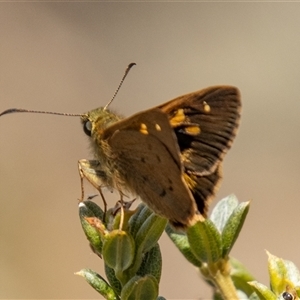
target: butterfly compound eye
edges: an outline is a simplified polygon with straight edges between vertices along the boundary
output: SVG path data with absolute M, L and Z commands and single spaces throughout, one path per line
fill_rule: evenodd
M 92 125 L 91 121 L 87 120 L 83 123 L 83 129 L 86 135 L 91 136 L 92 126 Z

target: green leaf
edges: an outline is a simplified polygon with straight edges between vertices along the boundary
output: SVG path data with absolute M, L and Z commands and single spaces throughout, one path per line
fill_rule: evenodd
M 157 298 L 158 296 L 158 284 L 156 280 L 153 276 L 149 275 L 145 276 L 146 277 L 135 276 L 129 280 L 123 288 L 121 295 L 121 299 L 124 300 L 135 300 L 139 299 L 148 300 L 153 300 Z
M 74 274 L 84 277 L 87 282 L 106 299 L 109 300 L 116 300 L 120 299 L 118 296 L 107 282 L 100 275 L 93 271 L 89 269 L 83 269 L 78 272 Z
M 259 298 L 261 300 L 277 300 L 277 298 L 275 294 L 268 288 L 264 285 L 256 281 L 253 281 L 249 282 L 249 284 L 253 289 Z
M 120 280 L 120 276 L 125 270 L 129 268 L 132 263 L 134 258 L 135 246 L 133 238 L 129 234 L 124 231 L 117 230 L 113 230 L 106 235 L 103 245 L 103 250 L 102 252 L 104 261 L 109 267 L 115 269 L 116 277 Z
M 194 265 L 194 266 L 199 267 L 201 266 L 201 261 L 196 258 L 196 257 L 191 250 L 187 235 L 185 233 L 177 231 L 174 230 L 173 227 L 168 224 L 165 230 L 168 235 L 172 241 L 188 261 Z
M 249 202 L 245 202 L 241 203 L 234 209 L 232 213 L 229 217 L 222 231 L 222 244 L 223 252 L 222 256 L 225 258 L 228 255 L 232 248 L 241 230 L 248 212 L 249 210 Z
M 101 220 L 103 220 L 104 213 L 102 209 L 97 204 L 90 200 L 87 200 L 80 203 L 84 203 L 84 204 L 94 215 L 96 217 Z M 86 217 L 92 217 L 92 215 L 88 216 Z
M 248 297 L 253 293 L 253 289 L 249 286 L 248 282 L 250 281 L 254 281 L 255 279 L 254 278 L 248 271 L 238 260 L 231 257 L 230 260 L 231 270 L 230 275 L 232 279 L 237 290 L 240 291 L 244 292 Z
M 137 273 L 137 275 L 141 276 L 142 277 L 146 275 L 150 275 L 154 276 L 158 283 L 160 282 L 161 273 L 162 265 L 162 258 L 159 245 L 158 242 L 154 247 L 150 248 L 152 249 L 146 253 L 143 258 L 142 261 L 141 265 Z
M 192 226 L 187 229 L 187 234 L 189 243 L 192 251 L 196 258 L 202 262 L 211 263 L 216 262 L 221 259 L 222 255 L 221 240 L 221 236 L 214 224 L 214 223 L 207 219 L 203 221 L 199 221 Z
M 254 292 L 249 296 L 249 300 L 259 300 L 260 299 L 256 293 Z
M 118 295 L 120 295 L 122 288 L 121 282 L 116 277 L 114 269 L 111 268 L 104 262 L 105 273 L 108 280 L 113 289 L 115 290 Z
M 292 285 L 292 284 L 289 280 L 288 276 L 288 272 L 283 259 L 277 257 L 267 252 L 268 258 L 268 266 L 270 281 L 271 288 L 273 292 L 277 295 L 279 295 L 286 290 L 286 286 L 288 285 Z
M 286 267 L 287 271 L 287 276 L 292 283 L 293 283 L 294 287 L 300 287 L 300 274 L 299 270 L 293 262 L 286 260 L 284 260 L 284 263 Z
M 142 203 L 137 206 L 136 211 L 129 220 L 129 230 L 134 239 L 136 235 L 136 234 L 144 222 L 153 212 L 144 204 Z
M 102 246 L 103 246 L 101 234 L 98 229 L 91 225 L 86 219 L 87 217 L 94 218 L 92 217 L 97 218 L 95 214 L 94 205 L 93 208 L 91 204 L 92 202 L 90 201 L 79 202 L 79 215 L 81 224 L 84 232 L 91 245 L 91 246 L 95 251 L 97 253 L 101 255 L 102 251 Z
M 155 245 L 162 234 L 165 228 L 167 223 L 167 219 L 159 216 L 154 213 L 152 213 L 143 223 L 136 234 L 135 240 L 136 246 L 139 250 L 140 253 L 144 253 L 148 251 Z
M 237 197 L 233 194 L 227 197 L 220 200 L 214 208 L 210 217 L 210 219 L 215 225 L 219 232 L 222 232 L 224 227 L 227 222 L 228 219 L 234 210 L 238 205 L 238 201 Z

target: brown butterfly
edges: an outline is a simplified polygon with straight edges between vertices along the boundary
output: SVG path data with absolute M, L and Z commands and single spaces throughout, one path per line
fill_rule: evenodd
M 231 145 L 236 133 L 240 117 L 240 111 L 241 105 L 239 92 L 235 87 L 227 86 L 216 86 L 182 96 L 157 107 L 136 114 L 128 118 L 123 119 L 104 108 L 99 108 L 82 115 L 81 119 L 85 133 L 90 137 L 90 141 L 95 154 L 95 160 L 90 161 L 84 160 L 79 161 L 79 168 L 82 176 L 88 179 L 99 191 L 103 185 L 117 189 L 121 194 L 129 192 L 134 195 L 138 195 L 153 211 L 167 218 L 175 227 L 184 227 L 189 226 L 198 212 L 206 217 L 208 206 L 218 187 L 221 177 L 221 165 L 223 157 Z
M 98 108 L 84 114 L 69 114 L 35 111 L 20 109 L 10 109 L 2 112 L 0 116 L 8 113 L 19 112 L 49 113 L 70 116 L 80 116 L 84 131 L 89 137 L 95 156 L 94 160 L 79 160 L 79 168 L 81 179 L 85 178 L 102 193 L 102 187 L 108 187 L 118 190 L 121 196 L 130 193 L 138 196 L 155 212 L 169 219 L 170 223 L 177 227 L 185 227 L 190 225 L 199 213 L 206 216 L 209 203 L 216 191 L 221 179 L 221 166 L 224 155 L 229 149 L 235 136 L 239 124 L 241 104 L 239 92 L 237 88 L 229 86 L 215 86 L 182 96 L 156 107 L 136 114 L 124 119 L 107 109 L 110 103 L 103 108 Z M 121 82 L 120 87 L 129 70 L 134 65 L 130 63 Z M 82 188 L 82 201 L 84 196 Z

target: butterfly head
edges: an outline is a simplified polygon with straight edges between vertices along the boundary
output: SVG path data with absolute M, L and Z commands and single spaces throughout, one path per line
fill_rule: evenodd
M 102 107 L 100 107 L 81 115 L 80 119 L 83 127 L 83 129 L 86 135 L 96 140 L 98 136 L 102 134 L 103 130 L 119 120 L 120 120 L 120 117 L 108 110 Z

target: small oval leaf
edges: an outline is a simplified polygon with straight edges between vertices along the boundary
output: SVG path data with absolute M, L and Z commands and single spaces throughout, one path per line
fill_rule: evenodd
M 97 204 L 90 200 L 87 200 L 80 203 L 84 203 L 84 204 L 94 215 L 96 217 L 101 220 L 103 219 L 104 213 L 102 209 Z M 92 215 L 88 216 L 86 217 L 92 217 Z
M 286 266 L 289 280 L 293 283 L 294 287 L 300 287 L 300 274 L 299 270 L 294 263 L 288 260 L 284 260 L 285 266 Z
M 176 231 L 168 224 L 165 230 L 169 237 L 175 245 L 188 261 L 194 265 L 194 266 L 199 267 L 201 266 L 201 261 L 196 258 L 196 257 L 191 250 L 187 235 L 186 234 L 182 232 Z
M 230 262 L 231 268 L 230 275 L 234 284 L 234 285 L 238 291 L 242 291 L 244 293 L 249 297 L 253 293 L 253 289 L 249 286 L 248 282 L 250 281 L 254 281 L 255 279 L 248 271 L 243 264 L 236 259 L 231 257 L 230 258 Z
M 167 219 L 157 215 L 153 212 L 144 222 L 136 234 L 135 240 L 136 246 L 139 250 L 140 253 L 144 253 L 148 251 L 156 244 L 163 232 L 165 228 L 167 223 Z
M 74 274 L 84 277 L 87 282 L 97 291 L 108 300 L 118 300 L 120 299 L 109 284 L 107 283 L 105 279 L 101 278 L 103 277 L 90 269 L 83 269 L 78 272 Z
M 222 232 L 225 225 L 228 219 L 232 213 L 234 209 L 238 206 L 238 201 L 237 197 L 233 194 L 226 197 L 224 198 L 217 203 L 213 210 L 211 214 L 210 219 L 215 225 L 219 231 L 220 232 Z
M 202 262 L 211 263 L 217 262 L 222 256 L 221 240 L 221 236 L 219 232 L 215 226 L 214 223 L 207 219 L 203 221 L 199 221 L 192 226 L 187 229 L 187 234 L 189 243 L 192 251 L 196 258 Z
M 123 231 L 117 230 L 113 230 L 105 236 L 105 239 L 103 245 L 103 250 L 102 252 L 104 260 L 109 267 L 114 269 L 116 273 L 121 273 L 125 270 L 129 268 L 132 263 L 134 258 L 135 246 L 133 238 L 127 233 Z
M 228 256 L 228 255 L 232 248 L 241 230 L 248 212 L 249 210 L 249 202 L 245 202 L 241 203 L 235 208 L 230 216 L 227 221 L 223 229 L 222 234 L 222 246 L 223 252 L 222 256 L 224 257 Z
M 153 213 L 145 204 L 141 203 L 142 204 L 139 204 L 135 212 L 131 217 L 129 220 L 129 230 L 132 236 L 135 238 L 136 234 L 146 219 Z
M 264 285 L 256 281 L 253 281 L 249 282 L 249 284 L 253 289 L 259 298 L 261 300 L 277 300 L 277 298 L 275 294 L 268 288 Z
M 138 276 L 135 276 L 129 280 L 123 288 L 121 295 L 121 299 L 124 300 L 135 300 L 139 299 L 148 300 L 153 300 L 157 298 L 158 296 L 158 284 L 156 280 L 153 276 L 149 275 L 142 277 Z
M 114 269 L 108 267 L 106 263 L 104 263 L 105 273 L 108 280 L 113 289 L 120 295 L 122 288 L 122 287 L 121 283 L 116 276 L 115 273 Z
M 89 201 L 79 202 L 79 215 L 82 228 L 87 238 L 95 252 L 101 255 L 102 251 L 102 245 L 103 247 L 102 238 L 100 232 L 93 226 L 92 226 L 90 222 L 88 222 L 86 218 L 96 218 L 94 211 L 91 210 L 89 206 L 87 206 L 87 202 L 91 202 Z
M 267 251 L 268 259 L 268 266 L 270 281 L 270 285 L 273 292 L 277 295 L 281 294 L 286 288 L 287 283 L 288 285 L 288 276 L 287 269 L 283 260 L 283 259 L 277 257 L 273 255 Z
M 160 282 L 161 273 L 162 265 L 162 258 L 160 248 L 158 242 L 151 250 L 145 253 L 142 260 L 141 265 L 138 271 L 137 270 L 137 275 L 141 276 L 142 277 L 146 275 L 150 275 L 154 276 L 158 283 Z

